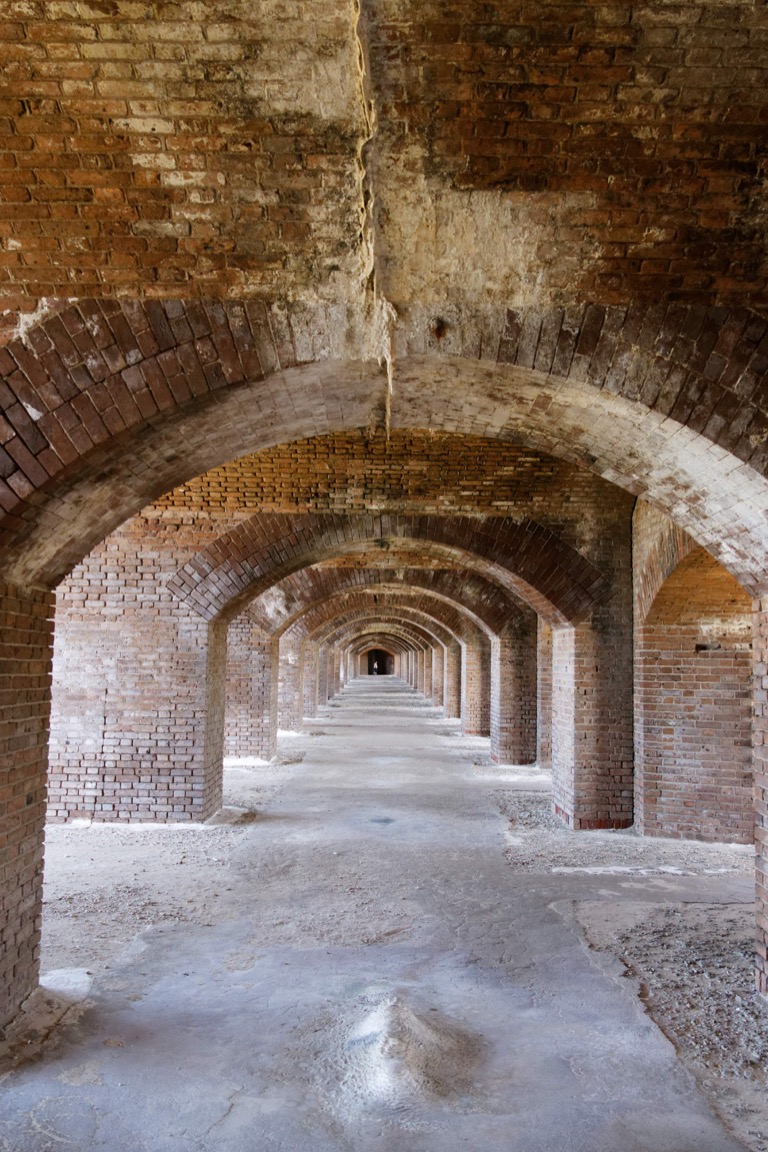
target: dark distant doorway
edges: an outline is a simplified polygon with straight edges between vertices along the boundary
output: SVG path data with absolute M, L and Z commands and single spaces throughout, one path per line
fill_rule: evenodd
M 392 675 L 394 671 L 394 657 L 389 653 L 380 649 L 373 649 L 368 652 L 368 675 Z

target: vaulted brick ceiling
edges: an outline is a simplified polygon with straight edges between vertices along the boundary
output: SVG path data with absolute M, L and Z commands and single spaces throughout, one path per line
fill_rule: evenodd
M 308 0 L 304 3 L 242 0 L 87 0 L 46 3 L 18 0 L 4 4 L 0 35 L 2 285 L 7 309 L 32 308 L 41 297 L 123 295 L 318 298 L 344 304 L 362 321 L 368 313 L 365 288 L 371 283 L 400 310 L 424 303 L 619 303 L 658 297 L 765 304 L 765 135 L 768 116 L 768 9 L 757 0 L 630 4 L 503 0 L 483 4 L 428 0 Z

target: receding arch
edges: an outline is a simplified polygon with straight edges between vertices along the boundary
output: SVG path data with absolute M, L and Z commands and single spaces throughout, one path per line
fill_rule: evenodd
M 266 596 L 254 599 L 249 606 L 251 614 L 265 630 L 280 633 L 291 626 L 295 619 L 312 605 L 344 591 L 367 589 L 371 595 L 401 591 L 417 596 L 421 594 L 456 605 L 467 611 L 487 629 L 498 632 L 527 609 L 503 587 L 477 572 L 455 569 L 442 569 L 411 567 L 406 569 L 325 567 L 321 565 L 304 568 L 275 583 Z
M 391 546 L 412 549 L 444 558 L 450 566 L 475 568 L 489 574 L 546 619 L 558 625 L 584 618 L 607 592 L 606 579 L 591 562 L 544 527 L 529 520 L 520 524 L 501 519 L 486 524 L 468 517 L 436 518 L 413 515 L 348 516 L 275 514 L 267 518 L 257 515 L 235 527 L 182 566 L 177 575 L 167 583 L 170 590 L 206 620 L 223 613 L 235 616 L 244 604 L 288 574 L 321 560 L 367 550 L 373 545 L 384 551 Z
M 768 501 L 765 478 L 765 415 L 745 398 L 760 394 L 767 367 L 760 361 L 756 319 L 747 317 L 741 327 L 748 348 L 732 358 L 712 341 L 708 352 L 722 356 L 725 367 L 717 375 L 720 400 L 683 410 L 667 403 L 673 391 L 696 400 L 711 379 L 709 359 L 665 394 L 666 377 L 673 377 L 673 356 L 644 351 L 665 335 L 662 320 L 652 341 L 617 343 L 603 336 L 606 311 L 581 315 L 569 363 L 561 369 L 557 352 L 546 371 L 526 366 L 519 350 L 512 355 L 507 320 L 498 329 L 500 342 L 489 362 L 471 358 L 469 344 L 450 342 L 451 358 L 418 341 L 396 349 L 389 427 L 441 428 L 506 439 L 573 461 L 663 508 L 701 544 L 708 547 L 751 594 L 765 593 L 768 553 L 763 532 Z M 41 622 L 50 608 L 40 589 L 53 583 L 115 525 L 160 492 L 231 454 L 322 430 L 381 426 L 386 381 L 378 365 L 351 356 L 294 366 L 288 358 L 228 380 L 225 370 L 211 372 L 200 392 L 179 400 L 190 378 L 176 349 L 195 341 L 177 333 L 161 353 L 141 351 L 130 367 L 142 372 L 137 397 L 148 381 L 139 366 L 171 353 L 165 384 L 174 402 L 131 417 L 120 426 L 91 418 L 95 397 L 107 397 L 114 375 L 73 385 L 78 395 L 45 398 L 51 375 L 43 365 L 43 337 L 30 335 L 29 348 L 10 349 L 1 369 L 10 388 L 8 415 L 15 432 L 5 447 L 19 474 L 4 490 L 2 574 L 12 584 L 6 599 L 21 606 L 30 645 L 47 652 L 50 630 Z M 43 673 L 29 694 L 29 713 L 20 722 L 24 779 L 41 780 L 47 690 Z M 230 315 L 225 308 L 220 337 L 224 344 L 234 334 Z M 62 379 L 75 380 L 83 358 L 63 372 Z M 644 395 L 639 379 L 660 385 Z M 303 408 L 296 403 L 301 393 L 315 397 Z M 130 394 L 130 381 L 120 371 L 120 387 Z M 610 391 L 619 375 L 624 393 Z M 725 329 L 725 316 L 709 318 Z M 91 420 L 94 436 L 81 434 Z M 214 328 L 221 314 L 207 318 Z M 60 425 L 66 407 L 68 426 Z
M 446 599 L 420 591 L 411 593 L 407 588 L 393 588 L 383 587 L 380 593 L 374 593 L 368 590 L 350 590 L 342 589 L 310 604 L 289 618 L 275 634 L 279 636 L 282 632 L 300 625 L 311 638 L 329 620 L 335 622 L 344 621 L 353 613 L 360 612 L 385 615 L 393 610 L 399 610 L 437 622 L 457 639 L 474 638 L 479 630 L 490 636 L 490 629 L 469 610 Z
M 344 649 L 342 662 L 345 669 L 345 679 L 353 679 L 362 674 L 366 674 L 370 676 L 386 676 L 395 675 L 400 663 L 396 647 L 391 643 L 387 646 L 372 646 L 365 644 L 357 650 L 353 644 Z M 354 654 L 359 656 L 357 667 L 354 666 Z
M 333 646 L 347 636 L 351 630 L 364 624 L 375 625 L 384 622 L 408 625 L 424 644 L 444 643 L 459 639 L 448 628 L 425 613 L 401 607 L 393 606 L 374 611 L 369 608 L 352 609 L 344 620 L 327 620 L 317 624 L 313 632 L 309 633 L 309 639 L 318 644 Z M 476 634 L 478 642 L 482 643 L 482 633 L 478 630 Z
M 290 337 L 278 346 L 270 329 L 268 305 L 143 303 L 74 304 L 2 351 L 0 375 L 8 387 L 6 406 L 11 437 L 5 446 L 19 479 L 4 487 L 2 535 L 5 577 L 38 585 L 54 583 L 119 523 L 162 492 L 235 455 L 318 432 L 378 425 L 386 382 L 379 365 L 345 347 L 346 360 L 316 360 Z M 763 474 L 766 468 L 765 413 L 755 402 L 768 369 L 760 346 L 766 323 L 751 313 L 683 306 L 668 311 L 586 308 L 565 322 L 556 312 L 537 328 L 532 354 L 528 317 L 511 311 L 498 327 L 492 359 L 478 359 L 461 336 L 460 317 L 443 349 L 410 338 L 397 344 L 389 419 L 391 428 L 433 428 L 509 439 L 572 461 L 661 506 L 752 590 L 764 587 L 766 548 L 759 531 L 768 501 Z M 111 372 L 101 353 L 107 346 L 119 349 L 121 368 Z M 210 344 L 212 359 L 201 362 L 196 341 Z M 281 330 L 291 332 L 291 316 L 281 316 Z

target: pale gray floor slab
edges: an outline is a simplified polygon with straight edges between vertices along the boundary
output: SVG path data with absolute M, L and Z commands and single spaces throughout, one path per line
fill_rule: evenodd
M 620 876 L 518 875 L 503 858 L 504 826 L 484 780 L 468 772 L 466 756 L 435 740 L 434 711 L 397 680 L 355 681 L 316 726 L 323 731 L 263 819 L 248 827 L 231 859 L 227 883 L 237 887 L 239 913 L 225 923 L 153 927 L 90 989 L 91 1006 L 44 1057 L 9 1074 L 1 1085 L 0 1148 L 7 1152 L 43 1152 L 64 1149 L 146 1152 L 289 1152 L 502 1150 L 514 1152 L 736 1152 L 741 1146 L 725 1130 L 615 967 L 590 953 L 570 912 L 571 901 L 627 891 Z M 695 898 L 699 877 L 664 879 L 670 899 Z M 707 883 L 739 896 L 739 882 L 726 877 Z

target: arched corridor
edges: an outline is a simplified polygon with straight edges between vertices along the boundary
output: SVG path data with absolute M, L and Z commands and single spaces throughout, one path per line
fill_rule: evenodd
M 18 1039 L 40 993 L 45 837 L 146 838 L 268 836 L 277 860 L 284 820 L 213 833 L 236 768 L 268 777 L 305 740 L 296 782 L 341 715 L 389 715 L 394 740 L 425 707 L 493 772 L 551 773 L 551 788 L 534 813 L 553 854 L 586 853 L 605 841 L 683 871 L 629 878 L 644 894 L 697 888 L 709 857 L 716 891 L 720 858 L 754 862 L 750 958 L 720 916 L 724 971 L 747 964 L 731 991 L 768 1030 L 768 257 L 765 204 L 768 133 L 768 6 L 758 0 L 606 1 L 297 0 L 8 0 L 0 10 L 0 1027 Z M 621 949 L 658 930 L 607 880 L 538 868 L 510 842 L 488 872 L 541 912 L 504 946 L 565 915 L 548 884 L 594 886 L 605 915 L 598 931 L 581 901 L 582 946 L 605 947 L 639 972 L 646 960 Z M 593 1029 L 588 1072 L 559 1067 L 585 1114 L 608 1096 Z M 758 1053 L 732 1080 L 768 1087 L 768 1063 L 745 1018 L 722 1048 Z M 679 975 L 682 1049 L 701 1020 L 696 972 Z M 428 884 L 472 887 L 442 843 Z M 510 1117 L 508 1102 L 488 1091 L 482 1115 Z M 671 1111 L 657 1138 L 679 1152 Z M 768 1148 L 746 1125 L 738 1137 L 753 1152 Z M 365 662 L 378 650 L 390 668 L 375 678 Z M 210 904 L 187 922 L 201 941 Z M 478 800 L 476 828 L 490 828 L 487 799 Z M 456 829 L 469 828 L 456 792 Z M 71 1135 L 86 1150 L 98 1131 Z M 656 1115 L 651 1093 L 640 1127 Z
M 323 708 L 311 736 L 286 739 L 282 756 L 270 767 L 235 763 L 227 775 L 231 806 L 220 822 L 205 826 L 51 828 L 49 848 L 54 877 L 44 949 L 47 966 L 91 969 L 85 1014 L 77 1009 L 44 1060 L 21 1068 L 3 1110 L 0 1132 L 13 1131 L 14 1152 L 39 1152 L 40 1134 L 89 1149 L 267 1147 L 320 1150 L 418 1148 L 435 1152 L 470 1147 L 541 1152 L 565 1145 L 577 1152 L 735 1152 L 743 1146 L 722 1127 L 670 1045 L 617 975 L 621 967 L 586 949 L 575 911 L 598 907 L 615 918 L 625 909 L 700 906 L 751 907 L 750 853 L 745 849 L 658 849 L 657 843 L 611 832 L 530 831 L 532 813 L 549 801 L 549 777 L 535 767 L 499 770 L 489 763 L 487 740 L 467 737 L 400 677 L 378 680 L 358 676 Z M 95 874 L 72 863 L 80 851 L 98 862 Z M 77 938 L 67 915 L 88 919 Z M 130 937 L 148 919 L 139 944 Z

